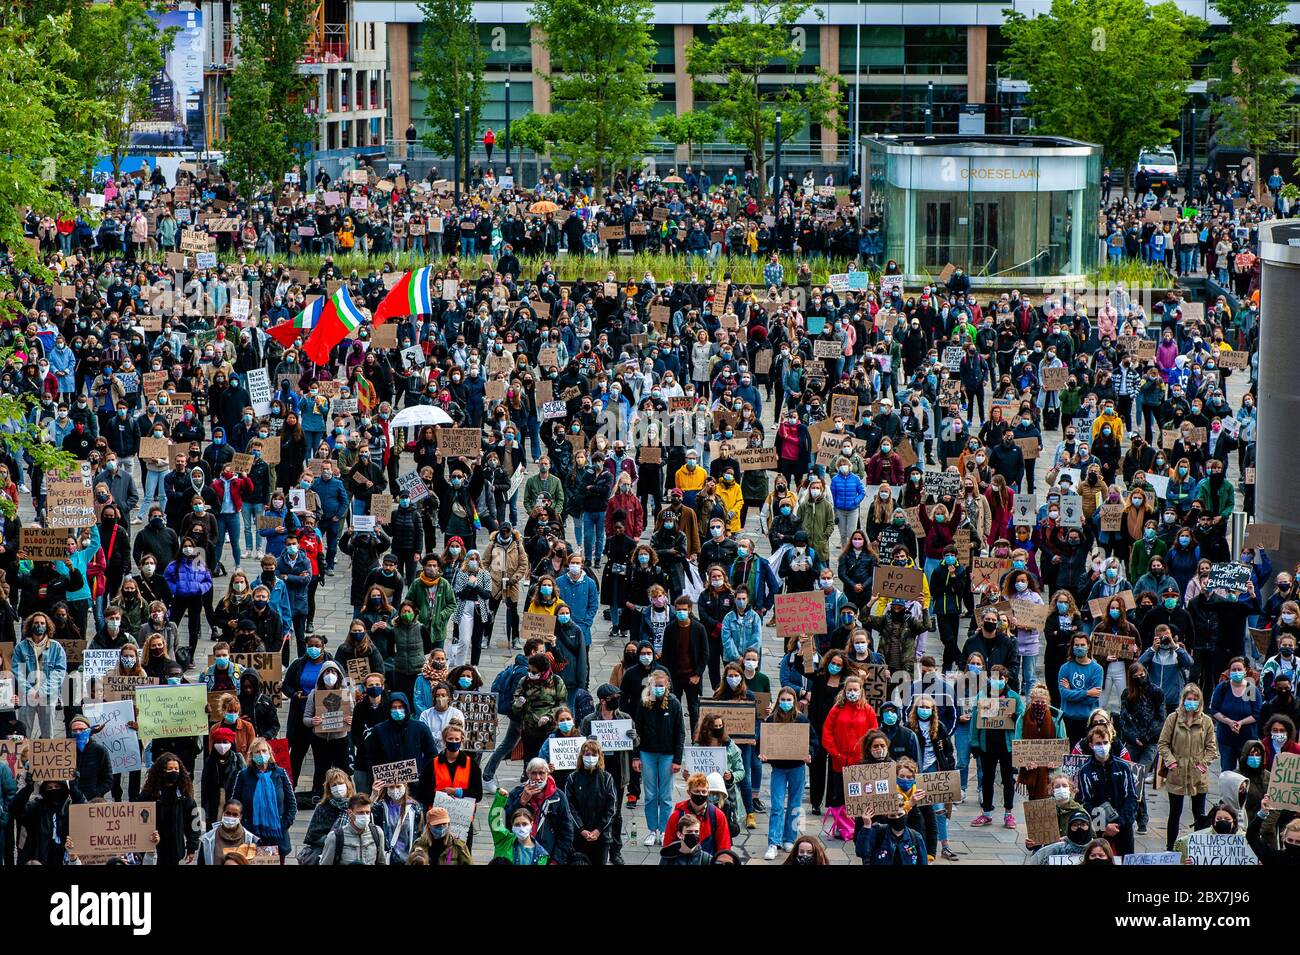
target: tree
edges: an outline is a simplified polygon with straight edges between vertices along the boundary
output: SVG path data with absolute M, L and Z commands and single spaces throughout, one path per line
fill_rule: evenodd
M 695 37 L 686 49 L 687 68 L 694 81 L 695 94 L 724 125 L 723 134 L 729 141 L 746 148 L 753 156 L 761 195 L 766 188 L 767 148 L 774 142 L 776 114 L 782 117 L 782 143 L 790 141 L 807 126 L 817 123 L 842 129 L 837 78 L 818 68 L 806 83 L 777 85 L 768 70 L 775 64 L 796 65 L 804 52 L 789 28 L 813 12 L 820 19 L 823 13 L 808 0 L 781 0 L 752 3 L 745 0 L 727 0 L 710 13 L 710 43 Z
M 720 119 L 709 111 L 693 110 L 682 114 L 665 114 L 657 119 L 657 130 L 659 135 L 676 145 L 686 145 L 688 165 L 692 160 L 693 145 L 712 141 L 717 136 L 722 124 Z
M 238 11 L 237 33 L 239 61 L 230 78 L 226 152 L 229 169 L 244 197 L 249 197 L 267 181 L 279 184 L 315 144 L 315 123 L 306 111 L 314 80 L 298 71 L 311 31 L 316 0 L 280 0 L 266 5 L 259 0 L 236 0 Z
M 153 78 L 165 65 L 165 52 L 170 46 L 176 28 L 160 30 L 149 12 L 162 9 L 160 5 L 142 0 L 114 0 L 91 7 L 83 28 L 73 42 L 88 55 L 79 60 L 78 81 L 86 96 L 106 104 L 104 138 L 108 143 L 115 177 L 120 175 L 121 160 L 128 142 L 130 125 L 151 113 L 150 88 Z
M 1286 106 L 1294 86 L 1290 75 L 1288 50 L 1294 34 L 1292 27 L 1285 22 L 1288 6 L 1285 0 L 1213 0 L 1212 6 L 1227 22 L 1227 27 L 1216 35 L 1211 43 L 1213 81 L 1211 111 L 1218 121 L 1218 141 L 1224 144 L 1249 149 L 1254 157 L 1257 182 L 1265 182 L 1268 176 L 1260 167 L 1260 153 L 1277 143 L 1283 131 Z
M 1187 98 L 1192 64 L 1203 48 L 1204 20 L 1182 13 L 1171 1 L 1149 7 L 1144 0 L 1053 0 L 1050 12 L 1030 18 L 1009 11 L 1002 31 L 1009 45 L 1002 66 L 1011 76 L 1028 81 L 1030 88 L 1027 111 L 1037 124 L 1037 132 L 1102 144 L 1108 164 L 1127 170 L 1143 148 L 1167 144 L 1174 134 L 1173 126 Z
M 477 134 L 486 94 L 483 76 L 486 57 L 478 36 L 478 26 L 472 15 L 473 0 L 422 0 L 420 7 L 423 17 L 423 37 L 418 56 L 420 75 L 419 81 L 426 91 L 425 115 L 430 126 L 423 138 L 424 145 L 442 155 L 453 155 L 455 137 L 463 136 L 464 119 L 462 114 L 458 131 L 455 116 L 469 106 L 471 137 Z M 455 174 L 462 177 L 469 166 L 469 151 L 466 147 L 463 157 L 464 168 Z
M 534 122 L 563 164 L 593 170 L 597 196 L 602 195 L 605 182 L 614 171 L 640 161 L 653 136 L 651 66 L 655 48 L 651 31 L 653 5 L 647 0 L 537 0 L 529 14 L 545 35 L 550 58 L 550 72 L 544 75 L 551 87 L 552 113 Z M 512 123 L 512 136 L 519 143 L 517 127 Z
M 61 185 L 70 173 L 83 171 L 86 162 L 105 146 L 87 133 L 69 135 L 62 118 L 81 114 L 95 125 L 104 117 L 102 104 L 81 101 L 76 82 L 59 67 L 75 61 L 77 53 L 66 44 L 72 18 L 65 15 L 41 20 L 0 22 L 0 110 L 0 243 L 8 252 L 16 269 L 31 274 L 39 281 L 51 282 L 54 278 L 24 237 L 24 219 L 28 209 L 42 215 L 73 215 L 75 211 Z M 11 432 L 0 432 L 0 447 L 12 454 L 29 453 L 34 464 L 46 472 L 68 475 L 76 464 L 71 454 L 48 444 L 35 425 L 24 423 Z M 0 272 L 0 318 L 21 322 L 24 314 L 20 304 L 8 296 L 14 290 L 10 272 Z M 0 395 L 0 419 L 22 422 L 34 401 L 31 396 Z M 0 494 L 0 512 L 12 517 L 16 511 L 12 501 Z M 5 349 L 0 358 L 7 358 L 13 349 Z

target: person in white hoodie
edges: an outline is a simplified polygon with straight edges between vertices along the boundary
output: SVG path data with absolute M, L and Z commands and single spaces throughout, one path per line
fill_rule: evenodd
M 418 718 L 429 727 L 432 732 L 436 752 L 441 753 L 445 746 L 442 737 L 444 728 L 452 722 L 459 722 L 463 728 L 466 722 L 463 712 L 458 708 L 451 705 L 451 688 L 444 682 L 437 682 L 432 688 L 433 705 L 421 712 Z

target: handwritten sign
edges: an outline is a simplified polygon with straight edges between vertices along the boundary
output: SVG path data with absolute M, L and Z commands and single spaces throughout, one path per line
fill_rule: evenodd
M 480 455 L 482 434 L 479 429 L 471 428 L 443 428 L 438 430 L 438 445 L 439 453 L 445 457 L 463 457 L 476 458 Z
M 1017 739 L 1012 741 L 1012 761 L 1015 766 L 1023 768 L 1054 768 L 1059 767 L 1064 756 L 1068 754 L 1070 747 L 1069 741 L 1064 738 L 1051 738 L 1049 739 Z
M 454 837 L 463 841 L 467 839 L 472 825 L 477 804 L 473 798 L 456 798 L 445 792 L 440 791 L 435 793 L 434 800 L 434 807 L 444 809 L 448 812 L 450 832 Z
M 314 692 L 315 716 L 320 717 L 321 723 L 314 727 L 314 732 L 320 735 L 327 733 L 343 732 L 347 728 L 344 722 L 345 718 L 351 715 L 351 695 L 340 689 L 319 689 Z
M 372 768 L 373 781 L 377 784 L 394 785 L 419 781 L 419 774 L 416 759 L 409 759 L 377 765 Z
M 1027 800 L 1023 803 L 1029 842 L 1035 845 L 1045 845 L 1057 842 L 1061 838 L 1059 819 L 1055 800 L 1050 798 Z
M 72 739 L 31 739 L 29 746 L 29 779 L 37 783 L 56 781 L 72 781 L 76 768 L 76 741 Z
M 1258 865 L 1258 859 L 1248 844 L 1244 834 L 1223 835 L 1209 832 L 1195 832 L 1187 837 L 1187 864 L 1198 865 Z
M 1274 808 L 1294 811 L 1300 808 L 1300 754 L 1283 752 L 1276 755 L 1268 790 L 1268 797 Z
M 925 797 L 915 800 L 915 805 L 942 805 L 956 803 L 962 798 L 962 789 L 960 781 L 960 772 L 956 770 L 921 773 L 916 776 L 916 787 L 924 791 Z
M 208 731 L 206 688 L 202 685 L 137 686 L 135 696 L 138 730 L 141 739 L 170 738 L 205 735 Z
M 750 701 L 701 700 L 699 721 L 696 730 L 707 721 L 714 720 L 721 717 L 728 736 L 738 745 L 752 744 L 755 740 L 756 704 Z
M 982 698 L 977 701 L 977 728 L 993 730 L 1014 730 L 1016 721 L 1016 700 L 1004 697 L 998 698 Z
M 556 770 L 573 770 L 577 768 L 580 748 L 586 740 L 583 736 L 567 737 L 551 736 L 547 742 L 550 765 Z
M 151 840 L 152 833 L 157 830 L 156 804 L 151 802 L 96 802 L 70 805 L 68 813 L 68 835 L 76 848 L 76 854 L 83 863 L 91 860 L 111 858 L 129 853 L 144 853 L 153 851 Z
M 893 761 L 885 763 L 863 764 L 845 767 L 843 774 L 845 794 L 845 807 L 850 816 L 863 816 L 869 812 L 874 814 L 891 812 L 899 806 L 899 795 L 896 789 L 896 765 Z
M 876 568 L 873 580 L 873 591 L 877 595 L 895 599 L 910 601 L 921 599 L 925 582 L 924 573 L 920 569 L 890 565 L 882 565 Z
M 54 528 L 78 528 L 94 526 L 97 521 L 92 490 L 84 485 L 81 479 L 64 481 L 54 480 L 47 485 L 47 505 L 48 523 Z
M 69 557 L 67 530 L 59 528 L 42 528 L 25 526 L 20 529 L 20 548 L 25 552 L 27 557 L 35 561 L 63 561 Z
M 465 730 L 464 749 L 473 752 L 490 752 L 495 748 L 498 723 L 495 694 L 483 691 L 458 691 L 453 694 L 453 705 L 462 712 L 465 718 Z
M 998 589 L 1002 575 L 1010 570 L 1011 564 L 1010 559 L 991 557 L 972 557 L 971 584 L 972 588 L 983 586 L 993 589 Z
M 827 632 L 825 600 L 821 594 L 815 593 L 794 593 L 776 595 L 775 619 L 777 635 L 781 637 L 811 634 L 823 634 Z
M 633 721 L 629 719 L 621 720 L 593 720 L 591 724 L 591 730 L 601 748 L 602 752 L 606 754 L 614 752 L 629 752 L 633 750 L 633 742 L 630 734 L 633 730 Z

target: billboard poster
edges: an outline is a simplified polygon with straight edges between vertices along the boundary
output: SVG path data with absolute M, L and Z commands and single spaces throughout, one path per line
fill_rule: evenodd
M 134 148 L 201 150 L 205 148 L 205 130 L 202 99 L 203 91 L 204 44 L 202 14 L 201 10 L 174 10 L 152 14 L 160 30 L 175 29 L 170 49 L 166 53 L 164 67 L 155 77 L 151 85 L 152 116 L 132 124 L 130 143 Z

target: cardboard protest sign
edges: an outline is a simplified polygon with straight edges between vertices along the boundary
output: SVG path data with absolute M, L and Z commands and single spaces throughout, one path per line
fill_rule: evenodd
M 893 811 L 899 804 L 899 795 L 896 789 L 896 764 L 891 761 L 886 763 L 852 765 L 845 768 L 843 774 L 845 794 L 845 808 L 851 817 L 863 816 L 867 813 L 878 814 Z
M 799 593 L 776 595 L 775 618 L 777 635 L 781 637 L 811 634 L 823 634 L 827 633 L 825 598 L 819 593 Z
M 1035 845 L 1045 845 L 1057 842 L 1061 838 L 1056 801 L 1051 798 L 1025 800 L 1023 805 L 1029 842 Z
M 84 485 L 80 479 L 72 480 L 52 480 L 47 485 L 47 520 L 50 526 L 56 528 L 78 528 L 95 526 L 97 519 L 94 498 L 92 489 Z
M 890 565 L 881 565 L 876 568 L 873 579 L 873 591 L 875 595 L 910 601 L 922 599 L 925 582 L 924 572 L 920 569 Z
M 1017 739 L 1012 741 L 1012 762 L 1016 767 L 1032 769 L 1037 768 L 1046 768 L 1053 769 L 1060 766 L 1062 758 L 1069 753 L 1070 745 L 1069 740 L 1062 738 L 1052 738 L 1050 739 Z
M 76 770 L 76 740 L 69 738 L 63 739 L 33 739 L 29 741 L 29 779 L 37 783 L 53 781 L 72 781 Z
M 580 748 L 587 738 L 581 736 L 569 737 L 552 736 L 547 740 L 549 763 L 556 770 L 573 770 L 577 768 Z
M 454 837 L 463 841 L 468 838 L 470 829 L 473 823 L 477 802 L 472 798 L 456 798 L 445 792 L 435 792 L 434 801 L 434 807 L 446 809 L 450 818 L 449 823 L 451 833 Z
M 1026 461 L 1030 461 L 1034 460 L 1039 456 L 1040 450 L 1039 446 L 1040 442 L 1040 438 L 1029 436 L 1031 437 L 1015 438 L 1013 440 L 1015 445 L 1020 448 L 1022 454 Z
M 1016 700 L 1005 697 L 997 698 L 982 698 L 978 700 L 977 720 L 976 724 L 977 728 L 993 730 L 1014 730 L 1016 721 Z
M 716 771 L 720 775 L 728 771 L 727 752 L 725 747 L 686 746 L 683 750 L 682 768 L 689 773 L 703 773 L 707 775 Z
M 809 754 L 810 724 L 806 723 L 767 723 L 763 725 L 760 743 L 760 754 L 770 760 L 804 760 Z
M 1052 611 L 1051 607 L 1046 603 L 1036 603 L 1030 600 L 1014 599 L 1010 601 L 1014 626 L 1025 630 L 1042 631 Z
M 102 692 L 105 700 L 109 702 L 128 700 L 134 700 L 136 687 L 156 685 L 153 677 L 144 676 L 110 674 L 104 675 L 101 679 Z
M 1042 388 L 1046 391 L 1059 391 L 1064 389 L 1068 382 L 1068 369 L 1064 366 L 1042 367 L 1041 376 Z
M 1223 835 L 1211 832 L 1193 832 L 1187 839 L 1187 863 L 1194 865 L 1258 865 L 1258 859 L 1248 844 L 1245 834 L 1237 834 Z
M 370 505 L 371 514 L 378 522 L 386 524 L 391 521 L 395 501 L 391 494 L 372 494 Z
M 137 686 L 135 694 L 138 731 L 141 739 L 168 738 L 205 735 L 208 731 L 206 688 L 200 684 L 189 685 Z
M 867 664 L 855 663 L 852 668 L 861 676 L 863 684 L 863 697 L 873 708 L 877 708 L 885 702 L 889 687 L 887 667 L 882 664 Z
M 697 735 L 700 726 L 709 720 L 721 717 L 728 736 L 738 745 L 749 745 L 755 742 L 756 703 L 752 701 L 701 700 L 699 722 L 696 727 Z
M 58 527 L 44 528 L 24 526 L 20 530 L 20 548 L 32 561 L 63 561 L 69 558 L 68 541 L 68 534 L 66 530 Z
M 973 557 L 971 563 L 971 585 L 973 589 L 983 585 L 993 590 L 999 588 L 1002 575 L 1011 569 L 1011 561 L 1007 558 L 985 557 Z
M 960 782 L 960 772 L 955 770 L 921 773 L 916 776 L 916 788 L 924 791 L 925 797 L 915 801 L 915 805 L 944 805 L 958 802 L 962 797 L 962 790 Z
M 439 455 L 443 457 L 457 457 L 478 458 L 481 452 L 482 432 L 475 428 L 438 428 L 437 433 Z
M 1103 504 L 1100 509 L 1101 531 L 1106 532 L 1121 532 L 1123 517 L 1125 508 L 1123 504 Z
M 312 729 L 318 736 L 327 733 L 342 732 L 347 729 L 344 720 L 351 715 L 352 694 L 341 688 L 331 689 L 319 689 L 314 692 L 314 715 L 322 721 Z
M 372 776 L 375 784 L 398 784 L 416 782 L 419 777 L 416 759 L 410 759 L 377 765 L 372 768 Z
M 1117 597 L 1122 601 L 1126 613 L 1136 608 L 1136 603 L 1132 591 L 1122 591 L 1109 597 L 1099 597 L 1089 601 L 1088 606 L 1090 615 L 1094 619 L 1099 620 L 1106 617 L 1108 605 L 1111 600 Z
M 540 637 L 550 642 L 554 639 L 556 617 L 550 614 L 540 613 L 524 613 L 521 618 L 521 639 L 526 642 L 529 638 Z
M 1249 549 L 1259 548 L 1274 551 L 1280 548 L 1281 529 L 1280 525 L 1274 524 L 1253 522 L 1247 525 L 1243 543 L 1243 547 Z
M 430 492 L 417 471 L 411 471 L 399 477 L 397 483 L 399 496 L 408 496 L 414 504 L 429 496 Z
M 1267 794 L 1274 809 L 1295 811 L 1300 808 L 1300 754 L 1283 752 L 1276 755 Z
M 461 711 L 465 718 L 465 732 L 464 749 L 473 752 L 490 752 L 495 748 L 499 716 L 497 712 L 495 694 L 485 691 L 458 691 L 453 694 L 453 705 Z
M 1137 641 L 1132 638 L 1116 635 L 1094 632 L 1092 636 L 1092 656 L 1104 663 L 1113 657 L 1118 660 L 1132 660 L 1136 658 L 1138 649 Z
M 76 849 L 77 856 L 83 863 L 115 857 L 128 853 L 145 853 L 153 851 L 151 836 L 158 826 L 156 815 L 156 804 L 151 802 L 93 802 L 70 805 L 68 816 L 68 835 Z
M 758 470 L 776 470 L 778 461 L 776 448 L 751 448 L 736 451 L 733 456 L 739 464 L 742 472 Z

